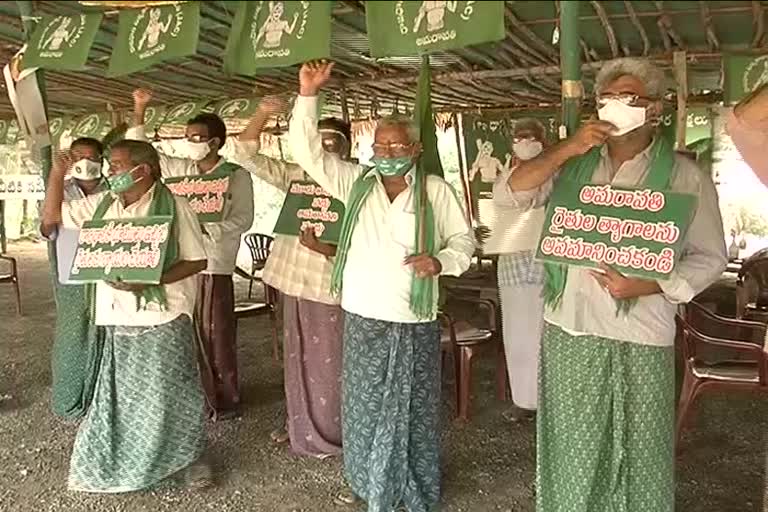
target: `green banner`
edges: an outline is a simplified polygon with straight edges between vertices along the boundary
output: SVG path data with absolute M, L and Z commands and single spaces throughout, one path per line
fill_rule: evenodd
M 635 190 L 613 188 L 609 185 L 586 185 L 579 187 L 562 187 L 551 195 L 536 258 L 543 261 L 595 268 L 601 263 L 607 264 L 625 275 L 662 280 L 667 278 L 681 256 L 687 232 L 695 211 L 697 200 L 693 195 L 639 189 Z
M 734 104 L 755 90 L 761 85 L 768 82 L 768 55 L 754 56 L 732 55 L 727 55 L 722 57 L 724 78 L 724 97 L 726 104 Z
M 366 21 L 372 57 L 407 56 L 458 48 L 505 39 L 505 1 L 381 1 L 379 2 L 366 2 Z
M 98 31 L 103 15 L 99 13 L 91 13 L 68 16 L 56 15 L 44 16 L 33 33 L 24 56 L 24 64 L 26 68 L 37 67 L 61 70 L 81 70 L 85 67 L 89 52 Z
M 171 226 L 171 216 L 153 216 L 144 218 L 126 219 L 108 219 L 86 222 L 80 231 L 77 251 L 71 268 L 70 281 L 78 282 L 118 281 L 153 284 L 159 284 L 163 271 L 164 256 L 169 238 Z
M 215 103 L 212 110 L 223 119 L 230 119 L 234 118 L 241 119 L 249 119 L 256 111 L 259 104 L 259 100 L 255 98 L 236 98 L 238 99 L 225 100 Z
M 687 109 L 686 128 L 686 144 L 691 144 L 701 139 L 712 137 L 712 115 L 711 110 L 707 107 L 693 107 Z M 676 109 L 672 108 L 665 109 L 660 119 L 660 126 L 663 134 L 673 141 L 676 141 L 676 126 L 677 116 Z
M 168 111 L 167 107 L 163 106 L 148 106 L 145 112 L 144 124 L 148 131 L 148 136 L 153 136 L 149 131 L 158 128 L 163 122 L 165 118 Z
M 55 118 L 49 121 L 49 131 L 51 138 L 52 144 L 54 148 L 58 148 L 60 139 L 65 130 L 71 126 L 72 122 L 71 117 L 64 117 L 60 118 Z
M 120 11 L 118 31 L 115 41 L 115 46 L 109 63 L 108 76 L 119 76 L 142 70 L 165 60 L 187 56 L 196 53 L 198 43 L 200 23 L 200 2 L 186 2 L 172 5 L 124 10 Z
M 311 181 L 295 181 L 290 184 L 289 190 L 273 231 L 278 234 L 297 236 L 305 229 L 314 228 L 317 237 L 321 241 L 337 245 L 339 239 L 344 212 L 344 204 L 333 198 L 318 185 Z
M 161 124 L 168 125 L 184 124 L 198 114 L 204 111 L 209 102 L 210 101 L 204 100 L 205 101 L 193 102 L 188 102 L 177 105 L 173 107 L 168 107 L 164 117 Z
M 229 197 L 229 187 L 230 181 L 229 176 L 216 173 L 202 175 L 166 178 L 165 183 L 174 195 L 186 198 L 190 206 L 197 216 L 198 220 L 202 223 L 221 221 L 226 203 Z
M 330 57 L 331 25 L 331 14 L 332 2 L 324 0 L 310 1 L 256 1 L 239 3 L 229 35 L 224 62 L 224 71 L 231 74 L 253 75 L 261 68 L 288 66 L 311 60 Z
M 95 113 L 76 120 L 71 133 L 73 137 L 84 137 L 99 138 L 107 132 L 111 126 L 111 116 L 107 113 L 103 113 L 97 114 Z

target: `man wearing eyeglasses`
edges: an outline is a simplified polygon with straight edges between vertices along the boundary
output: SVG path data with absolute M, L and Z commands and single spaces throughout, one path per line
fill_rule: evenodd
M 225 420 L 240 416 L 240 398 L 237 367 L 236 342 L 236 323 L 234 313 L 234 287 L 232 277 L 242 234 L 251 228 L 253 223 L 253 189 L 251 176 L 248 172 L 219 155 L 226 142 L 227 135 L 225 123 L 216 114 L 202 113 L 187 122 L 185 137 L 177 147 L 182 157 L 173 157 L 160 153 L 163 178 L 215 174 L 229 178 L 229 187 L 221 221 L 202 223 L 203 238 L 208 262 L 208 268 L 198 276 L 198 291 L 195 312 L 195 327 L 200 346 L 198 351 L 202 380 L 206 395 L 209 413 L 214 420 Z M 144 124 L 146 109 L 152 98 L 151 90 L 139 89 L 134 92 L 134 126 L 125 134 L 128 139 L 147 140 Z
M 305 63 L 300 72 L 300 88 L 289 129 L 289 140 L 295 160 L 321 187 L 346 204 L 345 216 L 331 281 L 331 290 L 340 295 L 345 314 L 342 389 L 343 442 L 345 475 L 351 488 L 338 494 L 336 502 L 354 506 L 358 500 L 366 500 L 370 512 L 388 512 L 401 506 L 410 511 L 435 510 L 440 494 L 439 440 L 440 380 L 440 330 L 436 320 L 438 275 L 461 275 L 469 266 L 475 247 L 472 233 L 453 189 L 441 178 L 424 173 L 418 163 L 422 149 L 418 131 L 410 118 L 396 115 L 378 121 L 375 134 L 373 169 L 364 169 L 323 150 L 317 127 L 317 94 L 329 79 L 333 63 L 322 62 Z M 421 246 L 433 248 L 418 255 Z
M 628 188 L 647 188 L 651 182 L 666 190 L 695 195 L 698 201 L 682 255 L 667 281 L 655 281 L 625 277 L 609 266 L 599 272 L 547 264 L 545 284 L 546 326 L 542 341 L 537 443 L 537 511 L 550 512 L 566 508 L 570 512 L 607 512 L 620 509 L 626 512 L 671 512 L 674 508 L 674 358 L 675 316 L 677 305 L 691 300 L 719 277 L 727 265 L 723 229 L 714 184 L 691 160 L 674 154 L 671 142 L 664 139 L 656 126 L 662 110 L 665 75 L 646 59 L 619 59 L 606 64 L 596 76 L 598 119 L 586 122 L 572 137 L 544 151 L 540 156 L 521 163 L 508 180 L 507 199 L 522 208 L 535 208 L 545 204 L 554 187 L 579 187 L 590 182 Z M 618 311 L 618 304 L 629 305 Z

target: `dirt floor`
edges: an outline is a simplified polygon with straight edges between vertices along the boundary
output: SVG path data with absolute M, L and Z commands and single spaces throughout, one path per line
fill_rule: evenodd
M 245 412 L 241 420 L 209 426 L 210 448 L 218 474 L 218 486 L 206 492 L 168 491 L 141 493 L 119 496 L 91 496 L 69 493 L 65 486 L 70 450 L 77 425 L 59 420 L 50 412 L 50 351 L 55 312 L 44 245 L 27 242 L 10 245 L 9 254 L 19 258 L 25 317 L 16 317 L 9 287 L 0 287 L 0 352 L 0 511 L 127 511 L 208 511 L 310 512 L 336 510 L 330 499 L 342 480 L 340 460 L 317 461 L 291 456 L 285 448 L 270 444 L 269 433 L 280 421 L 283 396 L 280 367 L 271 359 L 267 321 L 253 318 L 241 323 L 239 346 Z M 448 385 L 445 389 L 443 511 L 460 512 L 492 511 L 527 512 L 534 511 L 532 488 L 535 467 L 534 424 L 510 425 L 500 417 L 506 405 L 495 400 L 492 387 L 493 365 L 481 362 L 477 366 L 473 402 L 474 417 L 470 424 L 459 425 L 451 421 L 452 403 Z M 763 512 L 764 471 L 768 404 L 763 397 L 747 394 L 724 395 L 715 393 L 705 395 L 683 444 L 678 464 L 677 510 L 685 512 Z

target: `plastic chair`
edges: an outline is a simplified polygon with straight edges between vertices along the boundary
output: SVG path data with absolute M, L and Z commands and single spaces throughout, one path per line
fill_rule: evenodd
M 251 233 L 244 236 L 244 241 L 250 252 L 252 261 L 251 266 L 251 272 L 247 279 L 249 279 L 248 299 L 252 298 L 252 290 L 254 281 L 261 281 L 261 277 L 257 273 L 263 269 L 271 252 L 274 238 L 268 235 L 257 233 Z
M 18 266 L 15 258 L 4 255 L 0 255 L 0 260 L 7 261 L 9 264 L 9 268 L 8 272 L 0 273 L 0 284 L 10 284 L 14 287 L 17 313 L 20 317 L 23 315 L 22 308 L 20 286 L 18 274 Z
M 768 360 L 763 347 L 767 324 L 721 317 L 711 312 L 696 302 L 692 302 L 682 308 L 682 314 L 677 315 L 678 326 L 681 332 L 682 347 L 684 362 L 684 378 L 678 406 L 676 436 L 679 444 L 682 432 L 689 419 L 693 403 L 705 388 L 740 389 L 755 391 L 768 391 L 766 376 L 768 368 Z
M 240 301 L 236 301 L 234 309 L 236 322 L 243 318 L 254 317 L 262 315 L 268 315 L 271 326 L 273 358 L 278 362 L 280 361 L 280 347 L 277 329 L 277 290 L 265 284 L 265 299 L 263 302 L 251 300 L 249 295 L 248 300 Z M 235 274 L 245 279 L 251 279 L 251 283 L 254 278 L 246 272 L 238 267 L 235 267 Z

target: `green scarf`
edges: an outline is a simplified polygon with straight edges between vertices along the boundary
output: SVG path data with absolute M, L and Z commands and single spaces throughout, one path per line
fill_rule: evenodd
M 431 80 L 428 56 L 423 56 L 416 99 L 415 118 L 419 129 L 423 152 L 413 172 L 412 191 L 416 215 L 414 232 L 416 254 L 436 255 L 434 212 L 427 193 L 427 174 L 443 175 L 442 168 L 437 147 L 437 138 L 431 104 Z M 354 183 L 347 202 L 331 279 L 331 294 L 338 296 L 343 286 L 343 274 L 353 233 L 358 221 L 360 212 L 366 200 L 376 183 L 376 172 L 364 172 Z M 410 297 L 410 310 L 421 320 L 431 320 L 435 313 L 435 297 L 436 287 L 434 278 L 417 278 L 414 273 L 412 279 Z
M 674 164 L 674 152 L 670 141 L 662 135 L 658 135 L 652 145 L 649 156 L 650 160 L 650 170 L 641 187 L 655 190 L 667 190 L 670 186 Z M 581 157 L 572 159 L 565 165 L 552 193 L 553 196 L 562 188 L 580 188 L 584 185 L 590 183 L 602 157 L 600 147 L 596 147 Z M 546 304 L 550 309 L 556 309 L 560 306 L 567 281 L 568 269 L 567 265 L 552 263 L 544 263 L 545 281 L 542 293 Z M 617 300 L 617 314 L 622 313 L 627 314 L 636 303 L 637 299 Z
M 176 229 L 176 207 L 174 197 L 168 188 L 160 182 L 156 182 L 154 193 L 147 216 L 171 216 L 170 237 L 167 245 L 163 263 L 163 272 L 167 271 L 178 260 L 178 235 Z M 149 303 L 158 303 L 163 311 L 167 308 L 167 301 L 163 285 L 152 285 L 144 288 L 142 292 L 136 294 L 137 304 L 137 310 L 146 309 Z M 101 220 L 115 200 L 114 194 L 106 194 L 96 209 L 92 220 Z M 91 306 L 91 319 L 95 318 L 95 283 L 86 284 L 86 295 Z

